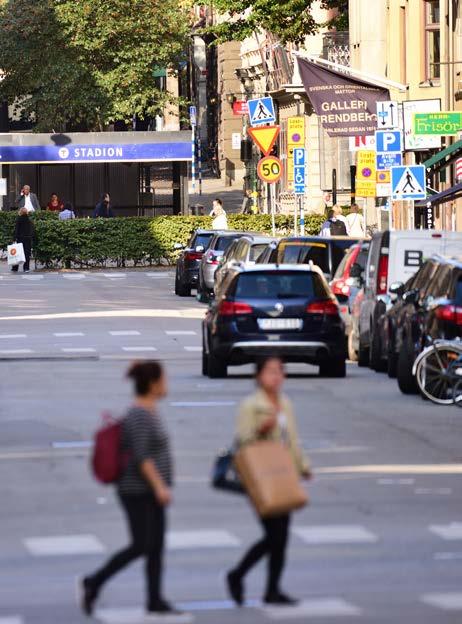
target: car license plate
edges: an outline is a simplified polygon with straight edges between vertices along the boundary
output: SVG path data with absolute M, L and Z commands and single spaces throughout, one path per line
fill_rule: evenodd
M 258 325 L 261 330 L 297 330 L 301 329 L 302 325 L 302 319 L 295 319 L 287 318 L 279 319 L 265 318 L 263 319 L 258 319 Z

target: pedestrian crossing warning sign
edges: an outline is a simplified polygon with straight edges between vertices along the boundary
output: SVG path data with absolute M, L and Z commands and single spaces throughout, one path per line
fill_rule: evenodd
M 248 101 L 249 117 L 251 126 L 256 126 L 276 122 L 274 103 L 272 97 L 268 96 L 263 98 L 253 99 Z
M 391 168 L 392 188 L 392 199 L 397 200 L 417 200 L 426 198 L 425 179 L 425 166 L 421 165 L 415 166 L 397 166 Z

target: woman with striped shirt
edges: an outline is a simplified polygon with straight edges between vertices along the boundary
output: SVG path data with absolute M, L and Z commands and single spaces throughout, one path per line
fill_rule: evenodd
M 162 596 L 162 576 L 164 541 L 166 526 L 166 509 L 172 500 L 171 489 L 173 482 L 173 467 L 168 433 L 157 412 L 157 402 L 167 395 L 167 386 L 164 372 L 160 364 L 154 361 L 135 363 L 126 374 L 135 384 L 135 400 L 122 422 L 122 447 L 128 458 L 128 463 L 117 485 L 118 497 L 127 518 L 131 536 L 131 545 L 114 555 L 99 571 L 81 580 L 82 608 L 87 615 L 91 615 L 97 598 L 105 582 L 138 557 L 145 557 L 148 596 L 147 612 L 165 614 L 178 613 Z

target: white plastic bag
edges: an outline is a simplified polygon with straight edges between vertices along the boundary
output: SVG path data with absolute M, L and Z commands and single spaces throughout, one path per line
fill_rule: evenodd
M 26 258 L 25 257 L 24 248 L 22 243 L 15 243 L 7 247 L 8 259 L 7 261 L 9 266 L 16 266 L 20 264 L 25 262 Z

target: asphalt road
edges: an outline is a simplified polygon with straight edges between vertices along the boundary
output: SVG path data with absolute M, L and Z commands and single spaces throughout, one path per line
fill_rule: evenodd
M 125 525 L 111 489 L 96 485 L 88 470 L 89 443 L 103 408 L 120 414 L 130 400 L 130 389 L 123 374 L 131 358 L 156 357 L 166 362 L 171 392 L 162 409 L 174 441 L 178 477 L 170 523 L 165 594 L 191 614 L 188 620 L 203 624 L 261 624 L 273 622 L 459 624 L 462 620 L 462 487 L 461 412 L 455 408 L 438 408 L 415 397 L 401 396 L 394 381 L 350 364 L 346 380 L 319 379 L 315 368 L 290 365 L 286 390 L 295 402 L 301 436 L 313 462 L 315 477 L 309 487 L 311 506 L 294 515 L 289 559 L 284 579 L 284 588 L 304 601 L 299 608 L 280 611 L 260 606 L 265 567 L 258 568 L 247 580 L 248 608 L 237 610 L 228 601 L 222 576 L 260 531 L 244 498 L 217 493 L 209 488 L 209 473 L 215 453 L 232 441 L 236 403 L 252 389 L 251 367 L 231 368 L 228 380 L 207 380 L 200 376 L 200 321 L 205 309 L 194 300 L 174 297 L 172 271 L 151 271 L 10 275 L 2 264 L 0 271 L 0 624 L 76 624 L 85 621 L 74 604 L 74 578 L 97 567 L 108 553 L 126 543 Z M 99 604 L 98 619 L 111 624 L 142 623 L 143 587 L 140 564 L 136 564 L 107 585 Z

